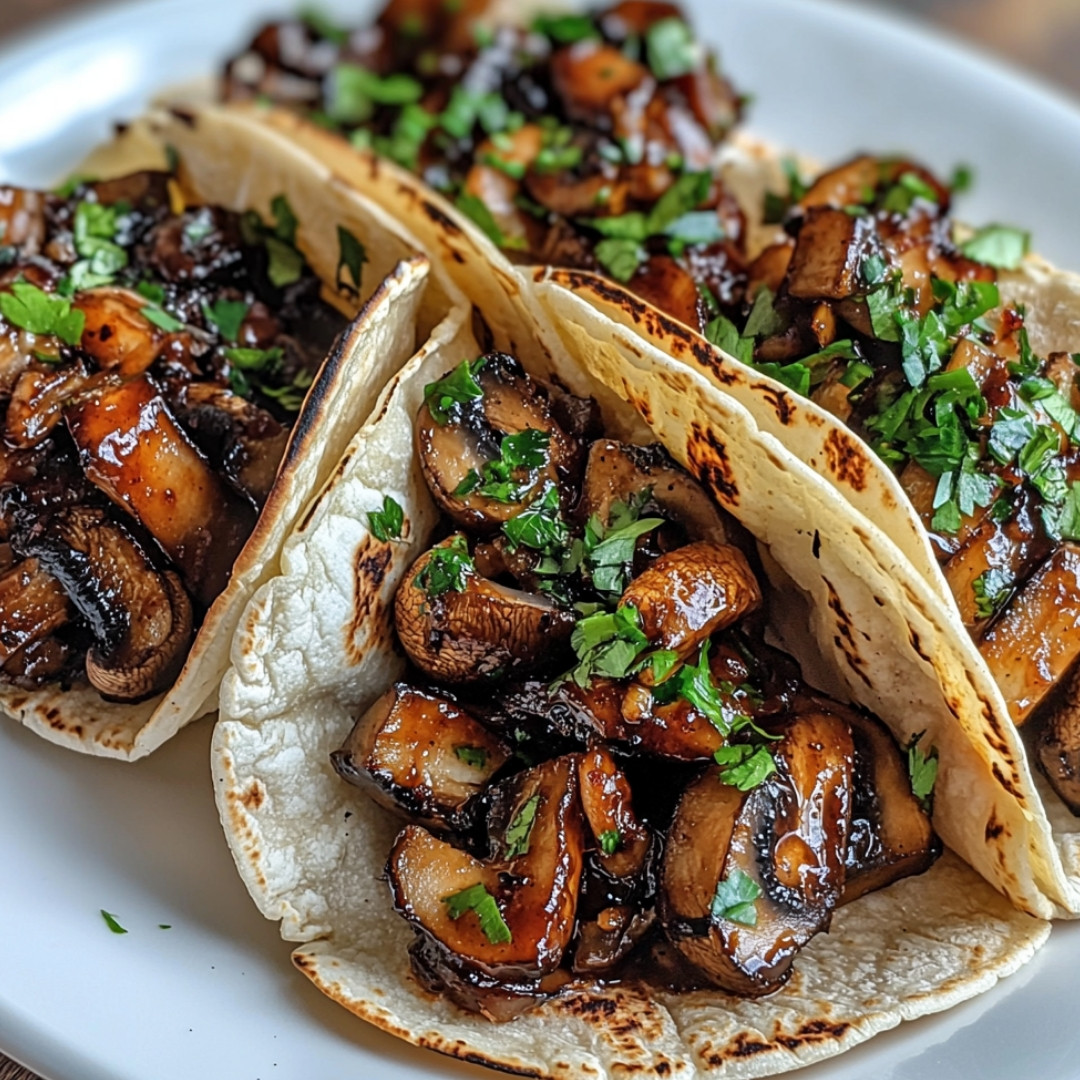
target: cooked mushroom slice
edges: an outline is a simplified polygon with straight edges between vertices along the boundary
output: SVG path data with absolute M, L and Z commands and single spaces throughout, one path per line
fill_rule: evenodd
M 584 831 L 577 790 L 578 757 L 570 755 L 547 762 L 496 787 L 491 812 L 492 861 L 482 862 L 412 824 L 400 834 L 386 867 L 395 907 L 432 946 L 423 957 L 459 1005 L 475 1001 L 475 992 L 464 987 L 458 992 L 462 969 L 512 984 L 530 983 L 556 971 L 573 934 L 584 855 Z
M 32 190 L 0 184 L 0 243 L 18 248 L 22 256 L 29 257 L 38 255 L 46 234 L 45 205 L 46 201 L 42 194 Z
M 44 640 L 69 621 L 74 611 L 59 581 L 43 569 L 37 559 L 29 558 L 17 563 L 0 576 L 0 664 L 6 664 L 17 653 L 34 643 Z
M 209 606 L 226 585 L 234 562 L 252 530 L 256 515 L 254 507 L 215 473 L 178 424 L 156 387 L 145 375 L 120 385 L 106 388 L 68 408 L 65 415 L 87 477 L 147 529 L 181 571 L 186 584 L 202 604 Z
M 654 924 L 655 910 L 643 911 L 632 905 L 615 904 L 601 910 L 595 919 L 580 922 L 577 944 L 574 951 L 572 969 L 576 974 L 597 975 L 609 971 L 628 955 Z
M 168 334 L 143 315 L 148 303 L 145 298 L 128 290 L 117 288 L 98 288 L 77 294 L 73 305 L 85 314 L 85 323 L 80 345 L 105 370 L 113 371 L 124 377 L 132 377 L 145 371 L 160 354 Z
M 45 441 L 62 419 L 64 408 L 72 395 L 86 383 L 89 374 L 81 362 L 61 366 L 34 364 L 21 374 L 15 384 L 4 418 L 4 439 L 13 446 L 23 448 L 36 446 Z
M 559 484 L 565 473 L 573 471 L 577 448 L 552 417 L 545 391 L 526 374 L 518 362 L 505 354 L 492 353 L 469 365 L 468 374 L 463 365 L 429 388 L 429 399 L 419 412 L 417 443 L 422 471 L 435 500 L 456 523 L 472 531 L 490 535 L 539 495 L 547 484 Z M 438 387 L 451 381 L 463 383 L 444 396 Z M 504 438 L 515 437 L 514 443 L 504 447 Z
M 597 857 L 606 871 L 614 877 L 625 877 L 639 873 L 644 865 L 651 842 L 651 834 L 634 813 L 629 782 L 604 746 L 594 746 L 582 757 L 579 769 L 579 784 L 583 809 L 597 847 Z
M 169 686 L 185 662 L 193 631 L 192 606 L 175 572 L 156 572 L 132 535 L 100 509 L 78 506 L 41 518 L 19 542 L 19 547 L 59 581 L 76 608 L 90 626 L 96 641 L 87 654 L 86 669 L 90 683 L 108 698 L 123 701 L 139 701 Z
M 472 566 L 463 537 L 459 533 L 420 557 L 407 573 L 395 596 L 395 623 L 399 639 L 412 661 L 431 677 L 451 683 L 477 682 L 499 674 L 520 673 L 555 664 L 574 627 L 574 617 L 543 596 L 511 589 L 481 577 Z
M 870 254 L 875 241 L 873 220 L 867 217 L 850 215 L 841 209 L 814 207 L 809 210 L 799 232 L 786 279 L 787 288 L 791 296 L 801 299 L 821 299 L 842 300 L 864 291 L 866 283 L 860 278 L 860 268 L 866 255 Z
M 180 414 L 185 427 L 200 450 L 261 507 L 264 503 L 276 478 L 289 438 L 289 432 L 269 413 L 241 396 L 219 386 L 206 383 L 192 383 L 186 387 Z
M 1012 718 L 1018 724 L 1024 723 L 1035 708 L 1080 655 L 1080 546 L 1067 542 L 1061 544 L 1012 599 L 1010 605 L 983 637 L 980 649 L 1007 701 Z
M 64 678 L 73 679 L 78 673 L 76 661 L 81 657 L 75 645 L 57 636 L 52 636 L 31 642 L 23 648 L 10 655 L 0 668 L 0 680 L 25 689 L 32 689 Z
M 851 729 L 854 751 L 852 822 L 846 862 L 846 880 L 841 903 L 847 903 L 867 893 L 884 887 L 904 877 L 921 873 L 928 869 L 940 854 L 942 847 L 920 802 L 912 792 L 910 776 L 899 750 L 889 733 L 876 719 L 852 709 L 842 709 L 830 701 L 829 709 L 840 713 Z
M 1063 695 L 1047 719 L 1039 738 L 1037 752 L 1039 765 L 1056 792 L 1074 815 L 1080 816 L 1080 666 L 1077 666 L 1064 690 Z
M 706 540 L 721 544 L 729 540 L 723 513 L 695 480 L 672 460 L 665 449 L 658 444 L 642 447 L 601 438 L 592 444 L 589 451 L 577 514 L 583 522 L 595 513 L 604 524 L 609 521 L 613 504 L 621 502 L 625 503 L 647 491 L 649 496 L 642 509 L 642 516 L 649 516 L 654 509 L 667 519 L 682 527 L 691 541 Z
M 659 557 L 652 566 L 633 580 L 620 598 L 620 606 L 634 606 L 640 614 L 642 629 L 648 639 L 660 649 L 674 650 L 683 660 L 714 633 L 732 624 L 758 607 L 761 602 L 761 592 L 755 576 L 742 552 L 737 547 L 702 541 L 684 546 Z
M 778 772 L 747 794 L 722 783 L 718 768 L 710 768 L 685 790 L 669 832 L 662 871 L 659 913 L 666 932 L 685 958 L 718 986 L 740 995 L 755 996 L 773 991 L 787 981 L 795 955 L 816 933 L 826 929 L 842 892 L 851 813 L 852 738 L 846 724 L 826 712 L 807 712 L 794 718 L 773 748 Z
M 399 682 L 378 699 L 358 720 L 341 748 L 331 754 L 332 765 L 343 779 L 363 789 L 380 804 L 403 813 L 430 827 L 448 826 L 452 829 L 467 827 L 470 799 L 479 794 L 511 755 L 507 746 L 456 704 L 435 694 Z

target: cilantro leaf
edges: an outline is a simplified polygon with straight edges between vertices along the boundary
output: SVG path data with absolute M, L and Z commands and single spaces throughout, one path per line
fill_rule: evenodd
M 524 804 L 512 820 L 505 837 L 506 845 L 504 859 L 509 860 L 528 854 L 531 834 L 540 801 L 540 794 L 535 794 Z
M 535 17 L 532 24 L 533 32 L 547 37 L 561 45 L 572 44 L 585 39 L 598 37 L 599 33 L 593 20 L 585 15 L 572 14 L 562 15 L 540 14 Z
M 169 333 L 176 333 L 184 329 L 184 323 L 161 308 L 153 305 L 149 305 L 141 309 L 141 315 L 154 325 Z
M 599 612 L 578 620 L 570 640 L 579 662 L 567 676 L 583 689 L 589 687 L 593 675 L 617 679 L 626 677 L 638 668 L 640 655 L 649 647 L 649 641 L 640 628 L 640 614 L 633 605 L 624 605 L 611 612 Z
M 484 356 L 472 361 L 464 361 L 450 373 L 438 381 L 425 385 L 424 400 L 433 418 L 440 426 L 445 425 L 450 419 L 454 406 L 483 398 L 484 391 L 475 378 L 486 362 Z
M 101 908 L 100 913 L 106 925 L 111 932 L 115 934 L 125 934 L 129 931 L 122 926 L 114 915 Z
M 570 536 L 569 529 L 561 514 L 559 495 L 556 486 L 549 484 L 539 498 L 535 500 L 525 509 L 504 523 L 502 529 L 513 551 L 522 546 L 552 556 L 567 545 Z
M 330 71 L 326 101 L 326 113 L 337 123 L 353 125 L 365 123 L 373 117 L 376 105 L 403 105 L 418 102 L 423 94 L 422 85 L 413 77 L 403 73 L 395 73 L 385 77 L 381 77 L 362 65 L 350 62 L 341 62 Z
M 448 542 L 432 549 L 427 563 L 416 575 L 414 579 L 415 586 L 425 591 L 429 598 L 436 598 L 450 591 L 464 592 L 467 587 L 467 579 L 475 570 L 473 560 L 469 553 L 466 538 L 458 532 Z
M 669 16 L 653 23 L 645 32 L 645 49 L 647 62 L 654 76 L 662 81 L 688 74 L 696 68 L 700 60 L 701 52 L 700 46 L 686 22 L 677 16 Z
M 976 613 L 979 619 L 990 619 L 1004 604 L 1010 595 L 1014 581 L 1011 574 L 998 568 L 990 568 L 982 573 L 971 585 L 976 601 Z
M 370 531 L 379 541 L 386 542 L 401 539 L 404 517 L 403 508 L 390 495 L 385 495 L 382 509 L 368 512 L 368 520 Z
M 247 316 L 250 306 L 244 301 L 236 301 L 220 298 L 212 304 L 203 303 L 202 308 L 203 313 L 208 323 L 214 326 L 226 341 L 234 342 L 238 340 L 243 321 Z
M 450 918 L 456 921 L 469 911 L 475 912 L 480 923 L 481 929 L 488 941 L 493 944 L 505 944 L 512 941 L 512 934 L 503 917 L 494 898 L 480 882 L 466 889 L 442 898 L 442 902 L 447 905 Z
M 365 247 L 350 231 L 339 225 L 337 229 L 339 248 L 339 260 L 336 271 L 336 284 L 339 289 L 345 287 L 342 278 L 343 270 L 347 270 L 352 280 L 352 291 L 358 291 L 361 285 L 362 267 L 368 260 Z
M 85 316 L 82 311 L 71 307 L 70 301 L 62 297 L 47 293 L 26 281 L 14 281 L 7 292 L 0 292 L 0 312 L 9 323 L 38 335 L 54 334 L 69 345 L 76 345 L 80 342 L 85 324 Z
M 766 745 L 749 743 L 725 744 L 714 752 L 714 760 L 723 767 L 720 772 L 720 781 L 741 791 L 749 791 L 761 784 L 765 779 L 776 771 L 775 758 Z
M 285 351 L 280 347 L 275 347 L 268 349 L 263 349 L 243 347 L 230 347 L 223 350 L 223 354 L 233 367 L 246 371 L 266 372 L 273 371 L 283 357 Z
M 630 281 L 646 257 L 646 253 L 639 241 L 627 238 L 605 238 L 596 245 L 594 252 L 599 263 L 614 279 L 624 284 Z
M 959 246 L 963 254 L 976 261 L 999 269 L 1012 270 L 1018 269 L 1030 249 L 1030 233 L 1016 228 L 997 224 L 992 224 L 979 230 L 968 240 Z
M 912 737 L 907 746 L 908 768 L 912 792 L 922 805 L 924 810 L 929 813 L 932 806 L 932 795 L 938 772 L 939 763 L 937 747 L 931 747 L 928 753 L 923 753 L 918 744 L 925 734 L 924 730 Z
M 528 428 L 518 433 L 504 436 L 501 441 L 499 458 L 485 462 L 480 471 L 472 469 L 454 491 L 454 495 L 463 496 L 474 492 L 503 503 L 521 502 L 531 483 L 532 471 L 546 464 L 548 459 L 547 448 L 550 441 L 550 433 Z M 527 483 L 516 483 L 512 478 L 515 471 L 529 470 Z
M 721 313 L 710 321 L 705 328 L 705 336 L 710 343 L 747 364 L 753 362 L 754 338 L 741 336 L 735 324 Z
M 718 883 L 711 907 L 712 918 L 716 920 L 726 920 L 752 927 L 757 925 L 757 913 L 755 902 L 762 894 L 762 888 L 742 870 L 734 869 L 729 875 Z
M 601 851 L 605 856 L 611 856 L 617 851 L 621 843 L 621 832 L 617 829 L 613 829 L 602 832 L 599 838 L 599 842 Z
M 488 758 L 488 754 L 487 750 L 481 747 L 477 747 L 462 745 L 455 747 L 455 755 L 464 763 L 474 768 L 481 769 L 485 767 Z

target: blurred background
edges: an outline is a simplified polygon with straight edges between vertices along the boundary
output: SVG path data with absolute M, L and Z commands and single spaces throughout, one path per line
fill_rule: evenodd
M 866 6 L 900 9 L 918 18 L 945 28 L 957 35 L 1068 89 L 1080 97 L 1080 66 L 1076 59 L 1080 52 L 1080 0 L 848 0 Z M 0 39 L 64 12 L 90 7 L 93 0 L 0 0 Z

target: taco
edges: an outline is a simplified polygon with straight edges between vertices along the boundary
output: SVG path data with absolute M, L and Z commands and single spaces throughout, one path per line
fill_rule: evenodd
M 228 69 L 224 92 L 234 101 L 260 93 L 291 110 L 266 112 L 264 120 L 310 148 L 344 177 L 401 206 L 420 195 L 386 158 L 419 174 L 449 223 L 444 234 L 472 233 L 462 244 L 481 248 L 501 276 L 512 263 L 544 264 L 533 276 L 550 326 L 565 326 L 566 290 L 685 361 L 749 409 L 758 423 L 827 479 L 888 537 L 938 598 L 975 685 L 972 719 L 992 745 L 1004 726 L 1026 725 L 1031 756 L 1058 795 L 1045 794 L 1061 852 L 1046 855 L 1060 908 L 1080 913 L 1074 810 L 1080 809 L 1079 526 L 1074 434 L 1080 397 L 1073 386 L 1078 280 L 1029 256 L 1026 234 L 998 224 L 977 231 L 955 226 L 948 215 L 954 193 L 968 181 L 962 170 L 947 184 L 911 159 L 861 156 L 808 182 L 795 162 L 730 131 L 742 102 L 670 3 L 621 3 L 597 13 L 519 16 L 518 25 L 497 24 L 483 3 L 452 16 L 432 6 L 389 4 L 366 36 L 343 36 L 323 21 L 268 27 Z M 280 90 L 305 85 L 300 104 Z M 319 128 L 300 117 L 320 108 Z M 364 146 L 385 157 L 372 167 Z M 384 188 L 376 170 L 395 175 Z
M 135 759 L 153 750 L 188 722 L 214 709 L 232 631 L 248 596 L 273 569 L 276 552 L 311 494 L 329 475 L 386 377 L 412 351 L 416 332 L 452 340 L 467 314 L 407 236 L 375 207 L 332 183 L 318 164 L 261 129 L 207 112 L 148 119 L 92 158 L 93 178 L 77 177 L 56 193 L 0 188 L 3 235 L 0 317 L 4 356 L 3 569 L 0 579 L 0 708 L 50 740 L 87 753 Z
M 1019 747 L 992 752 L 962 720 L 930 657 L 955 648 L 932 595 L 917 579 L 910 604 L 902 564 L 840 496 L 701 376 L 580 303 L 565 350 L 526 372 L 513 358 L 439 347 L 422 349 L 388 384 L 336 475 L 283 546 L 279 573 L 256 592 L 243 617 L 222 691 L 212 753 L 219 812 L 240 873 L 264 915 L 281 922 L 297 968 L 357 1015 L 419 1045 L 527 1075 L 766 1075 L 834 1054 L 888 1027 L 975 994 L 1024 960 L 1046 931 L 950 853 L 933 862 L 934 848 L 918 798 L 935 767 L 933 828 L 949 847 L 971 850 L 979 871 L 1020 908 L 1052 914 L 1034 854 L 1049 838 Z M 830 758 L 849 739 L 873 739 L 878 761 L 899 783 L 861 772 L 882 806 L 905 807 L 904 855 L 861 877 L 868 893 L 826 914 L 844 893 L 837 868 L 854 853 L 829 797 L 815 804 L 828 821 L 813 839 L 797 825 L 773 849 L 767 822 L 800 802 L 794 787 L 838 774 L 818 761 L 796 781 L 799 742 Z M 632 968 L 605 979 L 648 946 L 691 959 L 698 985 L 678 991 Z M 700 608 L 709 613 L 689 637 L 652 632 L 681 596 L 680 574 L 703 585 Z M 741 937 L 785 946 L 732 964 L 717 942 Z M 802 666 L 773 652 L 754 609 Z M 730 843 L 733 807 L 746 842 Z M 551 674 L 575 670 L 550 697 Z M 920 779 L 913 794 L 902 747 Z M 495 854 L 478 841 L 491 829 Z M 1002 826 L 987 837 L 987 814 Z

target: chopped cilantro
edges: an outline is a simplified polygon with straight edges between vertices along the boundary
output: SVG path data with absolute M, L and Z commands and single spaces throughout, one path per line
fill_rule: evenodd
M 481 929 L 488 941 L 493 944 L 505 944 L 512 941 L 512 934 L 502 916 L 495 899 L 481 883 L 477 884 L 441 899 L 447 905 L 449 917 L 455 921 L 469 911 L 475 912 L 480 923 Z
M 313 374 L 305 369 L 301 369 L 295 375 L 291 383 L 277 387 L 259 385 L 258 389 L 265 396 L 275 401 L 284 410 L 290 412 L 299 412 L 307 395 L 307 391 L 315 380 Z M 233 376 L 243 373 L 235 369 Z
M 279 194 L 273 198 L 270 205 L 271 213 L 275 221 L 274 233 L 283 243 L 295 246 L 298 223 L 296 216 L 285 194 Z
M 955 167 L 949 182 L 949 186 L 953 194 L 960 194 L 968 191 L 973 187 L 974 181 L 974 173 L 970 166 L 961 164 Z
M 733 322 L 720 313 L 706 325 L 705 336 L 709 342 L 748 365 L 753 360 L 754 338 L 747 336 L 742 336 Z
M 756 339 L 770 337 L 785 330 L 788 323 L 775 307 L 775 294 L 766 286 L 761 286 L 755 296 L 753 306 L 743 330 L 743 336 Z
M 997 612 L 1009 597 L 1014 581 L 1010 574 L 998 568 L 990 568 L 977 577 L 971 586 L 976 600 L 976 613 L 979 619 L 988 619 Z
M 438 118 L 419 104 L 411 103 L 405 106 L 395 121 L 389 136 L 376 136 L 373 140 L 375 148 L 382 154 L 408 170 L 416 171 L 418 167 L 419 152 L 430 131 L 438 125 Z M 365 128 L 353 133 L 352 137 L 371 134 Z
M 351 125 L 362 124 L 372 119 L 377 105 L 405 105 L 419 101 L 423 93 L 422 85 L 415 78 L 403 73 L 396 73 L 383 78 L 362 65 L 350 62 L 343 62 L 336 65 L 330 72 L 326 102 L 326 112 L 331 119 L 338 123 Z
M 640 667 L 639 659 L 650 643 L 640 628 L 640 616 L 634 605 L 622 605 L 613 612 L 598 612 L 580 619 L 576 624 L 570 641 L 579 662 L 568 675 L 579 687 L 588 688 L 594 675 L 617 679 L 626 677 Z
M 455 200 L 456 206 L 479 227 L 484 234 L 498 247 L 509 248 L 521 248 L 524 242 L 521 237 L 507 237 L 497 222 L 488 206 L 478 196 L 463 192 Z
M 499 458 L 485 462 L 480 472 L 472 468 L 454 492 L 455 496 L 463 496 L 473 493 L 504 503 L 518 503 L 528 491 L 529 483 L 517 483 L 512 478 L 515 472 L 521 470 L 534 470 L 545 465 L 548 459 L 547 449 L 550 441 L 550 433 L 528 428 L 518 433 L 504 436 L 501 441 Z
M 931 747 L 928 753 L 924 753 L 918 744 L 925 734 L 924 730 L 912 737 L 907 746 L 908 768 L 912 792 L 922 805 L 924 810 L 929 813 L 932 806 L 932 795 L 938 772 L 939 763 L 937 747 Z
M 241 328 L 249 310 L 249 305 L 243 301 L 233 301 L 221 298 L 217 300 L 212 304 L 203 303 L 202 308 L 205 319 L 216 328 L 224 340 L 234 343 L 238 340 Z M 164 299 L 163 292 L 160 299 Z M 161 300 L 156 301 L 160 304 Z
M 1080 541 L 1080 481 L 1074 481 L 1066 487 L 1060 506 L 1044 507 L 1042 513 L 1043 520 L 1049 535 L 1056 540 Z
M 486 765 L 488 757 L 488 752 L 485 748 L 465 745 L 455 747 L 455 754 L 462 762 L 471 767 L 478 769 L 483 769 Z
M 765 779 L 776 771 L 775 758 L 766 745 L 759 743 L 725 744 L 714 752 L 714 760 L 721 766 L 720 781 L 741 791 L 749 791 L 761 784 Z
M 961 245 L 961 251 L 968 257 L 976 261 L 999 269 L 1014 270 L 1019 267 L 1030 248 L 1030 234 L 1017 228 L 996 224 L 992 224 L 979 230 L 968 240 Z
M 701 51 L 691 29 L 684 20 L 676 16 L 669 16 L 653 23 L 645 32 L 645 48 L 648 65 L 657 79 L 662 81 L 688 74 L 696 68 L 700 59 Z
M 464 361 L 448 375 L 439 380 L 425 386 L 424 399 L 433 418 L 441 427 L 450 420 L 455 405 L 464 404 L 482 398 L 484 391 L 475 378 L 485 363 L 485 358 L 481 357 L 473 361 Z
M 617 597 L 624 591 L 629 580 L 637 539 L 663 524 L 662 518 L 640 518 L 640 512 L 651 493 L 650 488 L 625 502 L 619 501 L 612 504 L 606 526 L 595 513 L 586 524 L 585 533 L 581 548 L 581 565 L 597 592 Z
M 601 833 L 599 840 L 601 852 L 606 856 L 611 856 L 617 851 L 621 843 L 621 832 L 617 829 L 610 829 Z
M 312 5 L 304 5 L 298 13 L 298 18 L 309 27 L 316 36 L 326 39 L 339 46 L 347 43 L 349 36 L 349 32 L 336 24 L 330 16 L 319 7 Z
M 599 36 L 597 29 L 592 19 L 585 15 L 572 14 L 562 15 L 542 14 L 535 17 L 532 24 L 533 32 L 546 36 L 559 44 L 564 45 Z
M 154 305 L 149 305 L 141 309 L 141 315 L 154 325 L 169 333 L 175 333 L 183 330 L 185 324 L 161 308 Z
M 125 250 L 114 241 L 118 226 L 119 211 L 118 207 L 83 201 L 76 208 L 73 224 L 73 237 L 76 251 L 82 257 L 72 268 L 70 274 L 70 291 L 74 292 L 110 283 L 118 272 L 128 265 L 128 256 Z
M 76 345 L 80 342 L 85 324 L 85 315 L 81 310 L 73 309 L 68 299 L 47 293 L 26 281 L 14 281 L 10 287 L 10 291 L 0 292 L 0 312 L 9 323 L 37 335 L 53 334 L 69 345 Z
M 752 927 L 757 925 L 757 913 L 755 902 L 762 894 L 762 888 L 742 870 L 734 868 L 729 875 L 718 883 L 711 907 L 712 918 L 716 920 L 726 920 Z
M 265 349 L 238 347 L 230 347 L 223 350 L 226 359 L 235 367 L 245 371 L 256 371 L 261 372 L 272 371 L 284 355 L 282 348 L 276 347 Z
M 303 255 L 293 246 L 273 236 L 266 236 L 265 242 L 268 258 L 267 277 L 275 287 L 280 288 L 294 283 L 300 279 L 305 263 Z
M 606 238 L 596 245 L 594 252 L 599 263 L 614 279 L 624 284 L 630 281 L 646 257 L 646 253 L 638 241 L 624 238 Z
M 528 799 L 515 816 L 507 830 L 505 840 L 506 840 L 505 859 L 510 860 L 528 853 L 531 834 L 540 801 L 540 794 L 535 794 Z
M 549 483 L 539 498 L 535 500 L 525 509 L 504 523 L 502 529 L 512 550 L 523 547 L 551 556 L 566 546 L 569 540 L 569 529 L 561 514 L 558 489 Z
M 451 537 L 449 542 L 432 549 L 428 561 L 420 572 L 414 577 L 414 585 L 425 591 L 429 598 L 435 598 L 449 591 L 465 592 L 468 578 L 474 571 L 474 563 L 468 551 L 467 541 L 463 535 L 459 533 Z
M 125 934 L 129 931 L 119 923 L 116 916 L 100 908 L 100 913 L 106 925 L 111 932 L 115 934 Z
M 339 225 L 337 231 L 339 246 L 339 260 L 336 271 L 336 284 L 339 289 L 346 288 L 351 288 L 354 292 L 359 290 L 361 283 L 362 267 L 368 260 L 365 247 L 349 230 Z M 352 280 L 352 286 L 346 286 L 342 280 L 342 271 L 346 269 Z
M 404 517 L 403 508 L 389 495 L 384 495 L 382 510 L 368 512 L 368 522 L 371 533 L 379 540 L 383 542 L 401 539 Z

